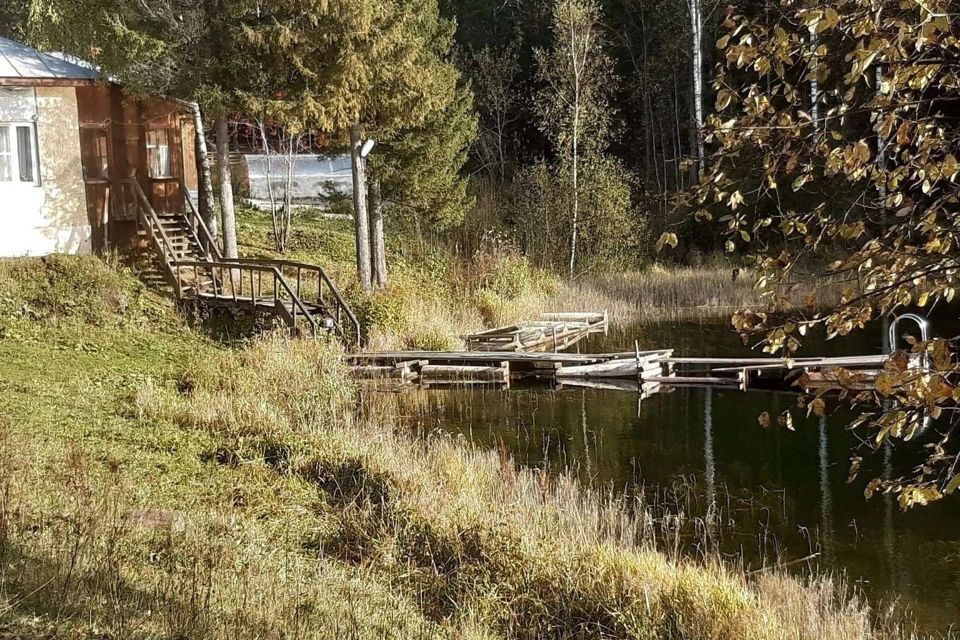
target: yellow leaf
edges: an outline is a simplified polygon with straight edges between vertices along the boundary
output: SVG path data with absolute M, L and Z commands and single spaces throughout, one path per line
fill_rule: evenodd
M 718 93 L 716 98 L 715 105 L 717 111 L 722 111 L 730 105 L 735 95 L 730 91 L 726 89 L 721 89 Z
M 817 416 L 821 417 L 825 415 L 826 406 L 824 400 L 820 397 L 816 397 L 810 404 L 808 408 L 808 414 L 812 413 Z
M 960 473 L 958 473 L 949 481 L 944 490 L 944 494 L 950 495 L 960 487 Z
M 661 251 L 664 246 L 669 246 L 672 248 L 676 248 L 678 244 L 678 239 L 675 233 L 668 232 L 664 232 L 660 237 L 656 245 L 657 251 Z

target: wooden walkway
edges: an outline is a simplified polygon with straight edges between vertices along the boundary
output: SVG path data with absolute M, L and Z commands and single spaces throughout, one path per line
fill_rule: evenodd
M 180 188 L 184 210 L 158 214 L 136 180 L 130 179 L 122 182 L 131 193 L 138 232 L 153 250 L 158 269 L 153 269 L 152 278 L 167 284 L 181 303 L 201 302 L 205 305 L 267 312 L 281 319 L 294 336 L 308 335 L 315 338 L 331 333 L 347 345 L 359 344 L 361 337 L 360 323 L 345 299 L 322 267 L 294 261 L 224 257 L 212 235 L 181 184 Z
M 774 389 L 800 391 L 819 391 L 862 390 L 872 388 L 888 357 L 884 355 L 833 357 L 809 357 L 790 359 L 768 358 L 703 358 L 675 357 L 671 349 L 601 354 L 530 353 L 513 351 L 419 352 L 393 352 L 352 354 L 344 356 L 355 378 L 406 385 L 421 384 L 425 386 L 489 384 L 509 387 L 512 382 L 545 383 L 554 386 L 585 386 L 597 388 L 651 392 L 663 387 L 710 387 L 744 391 L 750 389 Z
M 608 329 L 608 317 L 605 313 L 545 313 L 537 321 L 528 321 L 515 325 L 501 327 L 474 334 L 463 336 L 469 351 L 514 352 L 558 352 L 569 348 L 587 336 L 598 333 L 606 333 Z

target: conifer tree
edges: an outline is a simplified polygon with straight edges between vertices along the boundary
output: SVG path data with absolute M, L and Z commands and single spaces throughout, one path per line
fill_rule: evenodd
M 380 173 L 384 204 L 396 203 L 421 212 L 442 200 L 446 209 L 465 192 L 458 173 L 465 159 L 461 150 L 472 136 L 467 94 L 459 85 L 459 72 L 447 58 L 455 25 L 440 17 L 436 0 L 277 0 L 270 4 L 270 11 L 247 29 L 248 37 L 261 48 L 261 58 L 269 69 L 286 74 L 285 91 L 263 99 L 263 108 L 275 118 L 300 130 L 329 132 L 345 139 L 349 134 L 356 180 L 354 195 L 358 275 L 364 290 L 372 287 L 369 214 L 363 181 L 366 167 L 357 153 L 364 140 L 373 136 L 382 142 L 371 159 L 371 167 Z M 445 123 L 453 129 L 440 129 Z

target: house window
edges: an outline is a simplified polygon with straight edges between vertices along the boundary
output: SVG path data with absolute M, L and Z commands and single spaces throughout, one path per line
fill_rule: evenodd
M 38 184 L 38 167 L 37 160 L 35 126 L 31 123 L 0 123 L 0 183 Z
M 152 178 L 167 178 L 172 177 L 171 169 L 170 146 L 170 137 L 168 129 L 147 130 L 147 155 L 149 175 Z
M 88 182 L 109 180 L 110 174 L 108 136 L 108 131 L 101 128 L 83 128 L 81 132 L 81 136 L 84 178 Z

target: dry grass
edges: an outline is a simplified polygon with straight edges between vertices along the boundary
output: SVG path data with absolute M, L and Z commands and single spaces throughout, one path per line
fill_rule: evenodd
M 229 354 L 201 366 L 191 377 L 193 388 L 186 396 L 171 387 L 143 386 L 133 403 L 142 416 L 204 431 L 220 442 L 226 456 L 251 465 L 256 474 L 274 474 L 296 487 L 283 508 L 323 511 L 306 546 L 364 571 L 418 605 L 418 614 L 454 635 L 474 633 L 489 637 L 732 638 L 867 638 L 875 634 L 865 605 L 845 598 L 826 580 L 807 586 L 780 575 L 750 581 L 718 562 L 694 563 L 658 552 L 651 544 L 647 518 L 628 516 L 628 505 L 583 489 L 571 479 L 516 469 L 507 458 L 438 435 L 418 439 L 383 426 L 394 421 L 389 411 L 366 404 L 362 415 L 347 414 L 345 388 L 329 352 L 302 345 L 266 342 L 240 354 Z M 310 372 L 300 380 L 306 363 Z
M 510 245 L 486 234 L 468 244 L 477 248 L 466 258 L 398 232 L 391 235 L 388 250 L 391 267 L 391 283 L 387 289 L 369 296 L 360 292 L 355 281 L 352 230 L 349 222 L 308 216 L 299 220 L 287 257 L 323 264 L 350 293 L 351 301 L 370 333 L 370 349 L 457 349 L 463 346 L 460 337 L 476 330 L 534 319 L 546 311 L 608 311 L 613 323 L 619 324 L 714 320 L 724 322 L 739 308 L 774 311 L 810 303 L 810 294 L 817 293 L 819 307 L 839 297 L 839 285 L 814 281 L 797 283 L 785 288 L 771 301 L 754 288 L 755 275 L 744 269 L 735 278 L 732 266 L 722 257 L 712 258 L 695 267 L 664 267 L 656 264 L 641 270 L 590 273 L 571 282 L 533 266 Z M 264 214 L 247 211 L 241 215 L 240 236 L 243 251 L 257 255 L 272 255 L 268 219 Z
M 799 282 L 783 289 L 772 300 L 755 287 L 755 275 L 749 270 L 734 271 L 730 266 L 710 265 L 695 267 L 663 267 L 655 265 L 645 270 L 588 276 L 560 287 L 552 303 L 567 310 L 588 310 L 607 309 L 614 323 L 662 323 L 728 319 L 738 309 L 748 308 L 765 311 L 779 311 L 789 306 L 826 305 L 839 297 L 839 285 L 829 283 Z M 815 292 L 817 296 L 815 303 L 811 296 Z
M 41 317 L 36 333 L 0 340 L 0 355 L 21 354 L 25 368 L 8 370 L 0 442 L 0 611 L 4 633 L 27 638 L 677 638 L 847 638 L 897 637 L 874 627 L 868 609 L 824 580 L 809 586 L 779 575 L 752 580 L 716 561 L 696 562 L 656 550 L 651 521 L 639 504 L 622 502 L 582 488 L 572 478 L 516 469 L 508 457 L 439 435 L 419 437 L 390 428 L 397 422 L 389 403 L 366 402 L 358 409 L 335 348 L 309 342 L 265 341 L 228 351 L 171 324 L 170 309 L 121 321 L 93 295 L 93 316 L 79 300 L 68 310 L 44 319 L 45 292 L 60 281 L 41 266 L 27 289 L 0 277 L 13 309 L 27 298 Z M 130 280 L 104 272 L 97 276 L 111 285 L 111 300 Z M 149 308 L 150 294 L 142 292 L 134 308 Z M 34 324 L 16 322 L 8 326 L 27 333 Z M 83 349 L 70 347 L 83 334 Z

